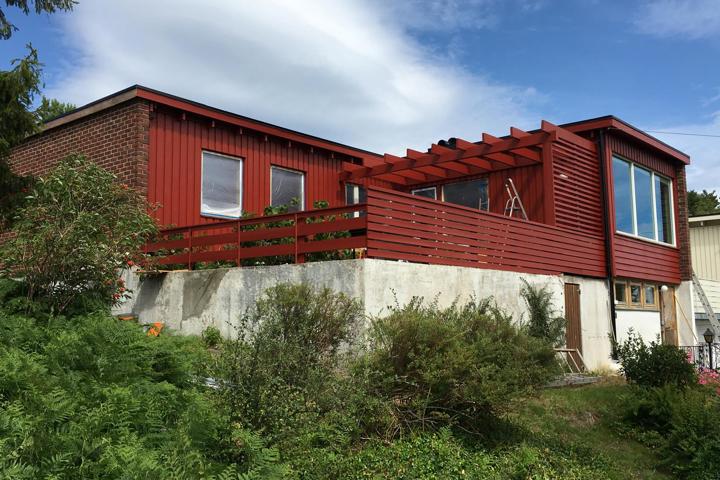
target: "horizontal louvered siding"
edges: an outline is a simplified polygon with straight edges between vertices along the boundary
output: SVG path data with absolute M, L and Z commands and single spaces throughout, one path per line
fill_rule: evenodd
M 606 276 L 603 239 L 556 227 L 499 215 L 376 187 L 368 190 L 368 217 L 367 244 L 369 257 L 438 264 L 555 275 L 564 273 L 597 277 Z
M 559 140 L 553 144 L 556 220 L 557 226 L 599 237 L 604 235 L 601 179 L 599 162 L 596 150 L 583 147 L 564 140 Z

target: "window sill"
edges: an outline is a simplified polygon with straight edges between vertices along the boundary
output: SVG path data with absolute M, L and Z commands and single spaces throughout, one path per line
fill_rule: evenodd
M 228 220 L 237 220 L 243 218 L 240 216 L 226 216 L 218 214 L 214 214 L 201 212 L 200 216 L 204 218 L 210 218 Z
M 620 231 L 616 231 L 615 234 L 623 237 L 644 242 L 659 246 L 675 249 L 678 249 L 677 245 L 665 243 L 643 237 Z

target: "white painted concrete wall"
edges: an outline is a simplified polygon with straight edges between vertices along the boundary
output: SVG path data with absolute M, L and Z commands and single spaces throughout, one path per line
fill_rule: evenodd
M 610 320 L 608 291 L 604 280 L 529 274 L 512 272 L 367 259 L 260 267 L 252 267 L 169 273 L 139 280 L 135 274 L 127 273 L 126 282 L 135 293 L 132 299 L 116 309 L 116 313 L 135 313 L 142 323 L 163 322 L 170 328 L 181 333 L 197 335 L 212 324 L 227 337 L 233 337 L 240 316 L 271 286 L 285 282 L 305 282 L 318 286 L 325 286 L 362 300 L 368 317 L 380 316 L 387 312 L 390 305 L 405 304 L 415 296 L 424 298 L 426 302 L 437 301 L 440 307 L 448 306 L 454 301 L 465 302 L 474 296 L 480 298 L 493 297 L 497 304 L 522 322 L 526 316 L 526 307 L 520 294 L 523 279 L 539 287 L 547 285 L 551 292 L 558 312 L 564 314 L 564 281 L 581 284 L 581 322 L 584 356 L 589 369 L 610 366 Z
M 652 341 L 659 342 L 661 334 L 661 317 L 659 311 L 637 310 L 617 310 L 616 325 L 619 343 L 623 343 L 628 337 L 631 329 L 647 343 Z

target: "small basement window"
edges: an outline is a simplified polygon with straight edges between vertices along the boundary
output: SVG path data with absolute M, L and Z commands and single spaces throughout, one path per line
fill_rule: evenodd
M 637 284 L 630 284 L 630 303 L 637 306 L 642 305 L 642 289 L 641 285 Z
M 304 173 L 279 167 L 271 166 L 271 206 L 276 207 L 286 205 L 288 208 L 288 212 L 292 212 L 304 210 L 305 206 L 304 193 Z
M 201 178 L 201 215 L 228 218 L 239 218 L 242 214 L 242 178 L 243 162 L 241 158 L 223 155 L 211 152 L 202 151 Z
M 619 304 L 623 304 L 627 303 L 627 286 L 625 282 L 617 282 L 614 284 L 615 294 L 615 302 Z
M 415 189 L 410 192 L 414 195 L 432 199 L 435 200 L 437 199 L 437 188 L 433 186 L 434 187 L 428 187 Z
M 655 284 L 624 280 L 616 280 L 614 284 L 614 292 L 615 304 L 622 309 L 631 309 L 658 310 L 659 306 L 658 297 L 658 286 Z

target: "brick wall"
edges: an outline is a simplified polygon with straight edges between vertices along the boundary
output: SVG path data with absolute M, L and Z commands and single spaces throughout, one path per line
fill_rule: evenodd
M 685 166 L 679 166 L 677 169 L 676 178 L 678 217 L 677 226 L 678 224 L 677 240 L 680 252 L 680 270 L 682 280 L 691 280 L 692 265 L 691 260 L 688 217 L 687 198 L 687 190 Z
M 63 158 L 73 153 L 82 154 L 99 165 L 117 175 L 119 181 L 147 194 L 148 152 L 150 112 L 148 102 L 141 100 L 134 100 L 99 112 L 87 117 L 36 135 L 14 149 L 10 159 L 10 165 L 18 174 L 40 176 L 45 174 Z

